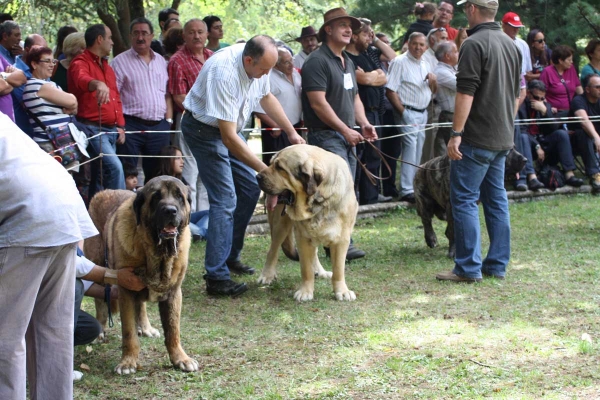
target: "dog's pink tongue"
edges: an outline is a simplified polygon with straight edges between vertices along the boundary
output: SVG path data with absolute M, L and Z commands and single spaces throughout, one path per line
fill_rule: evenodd
M 168 226 L 164 228 L 163 229 L 162 231 L 163 233 L 172 234 L 177 232 L 177 228 L 174 226 Z
M 267 195 L 266 206 L 267 210 L 272 211 L 274 210 L 277 205 L 278 200 L 278 196 L 276 195 Z

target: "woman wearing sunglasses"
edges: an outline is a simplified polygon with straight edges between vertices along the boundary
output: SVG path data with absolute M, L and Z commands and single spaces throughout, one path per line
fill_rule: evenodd
M 527 44 L 530 46 L 531 62 L 534 69 L 526 74 L 526 79 L 528 82 L 535 79 L 539 79 L 540 75 L 544 68 L 548 67 L 550 65 L 552 52 L 546 45 L 544 33 L 538 29 L 532 29 L 527 36 Z

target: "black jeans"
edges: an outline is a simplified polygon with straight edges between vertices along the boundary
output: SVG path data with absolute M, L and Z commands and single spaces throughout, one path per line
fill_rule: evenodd
M 75 286 L 75 297 L 74 320 L 74 344 L 75 346 L 88 344 L 98 337 L 102 330 L 99 322 L 93 317 L 91 315 L 80 309 L 82 300 L 84 295 L 83 291 L 84 287 L 83 283 L 80 279 L 76 279 Z
M 598 163 L 598 157 L 595 150 L 593 140 L 581 129 L 577 129 L 571 137 L 571 143 L 575 153 L 581 156 L 585 166 L 585 172 L 588 177 L 600 172 L 600 169 Z
M 402 147 L 400 137 L 394 137 L 390 139 L 385 139 L 399 134 L 395 127 L 390 127 L 388 128 L 382 128 L 382 133 L 381 150 L 385 155 L 390 157 L 385 157 L 391 169 L 389 176 L 387 170 L 382 171 L 382 177 L 385 178 L 382 182 L 382 191 L 385 196 L 392 196 L 397 197 L 399 194 L 396 184 L 396 177 L 397 163 L 396 159 L 400 156 Z M 393 111 L 388 108 L 383 116 L 383 125 L 395 125 Z

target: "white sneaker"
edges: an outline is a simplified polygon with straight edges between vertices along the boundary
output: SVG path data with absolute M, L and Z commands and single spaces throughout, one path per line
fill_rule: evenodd
M 79 371 L 73 370 L 73 381 L 78 381 L 82 379 L 83 375 L 83 373 Z

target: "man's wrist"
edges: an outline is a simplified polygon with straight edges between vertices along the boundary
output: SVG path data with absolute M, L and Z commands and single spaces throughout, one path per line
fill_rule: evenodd
M 104 285 L 108 284 L 112 285 L 114 284 L 118 284 L 118 271 L 113 269 L 105 268 L 104 279 Z
M 451 129 L 451 137 L 462 137 L 464 133 L 464 130 L 457 131 L 453 129 Z

